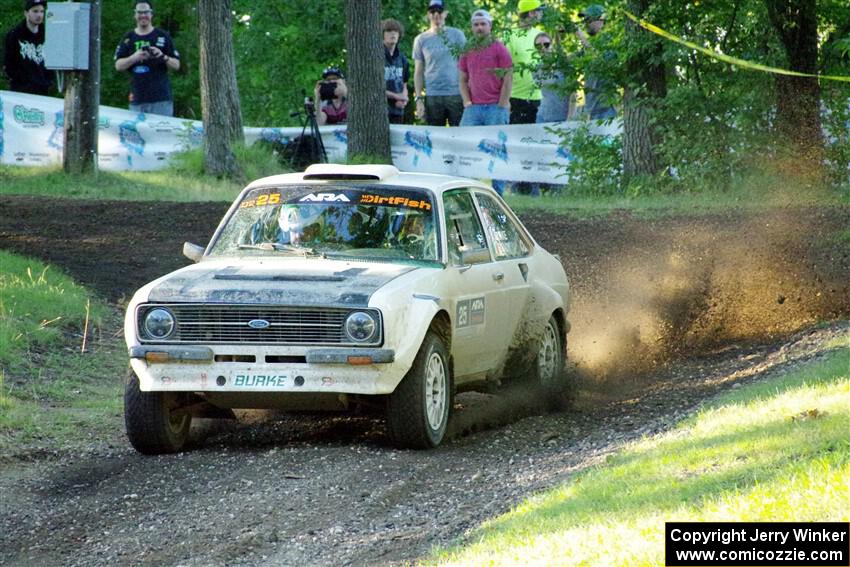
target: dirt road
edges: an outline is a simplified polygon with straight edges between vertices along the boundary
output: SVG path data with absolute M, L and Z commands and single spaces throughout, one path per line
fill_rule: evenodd
M 674 217 L 644 221 L 627 215 L 575 221 L 543 214 L 522 216 L 532 232 L 545 247 L 560 254 L 573 282 L 576 298 L 570 347 L 583 377 L 576 409 L 566 414 L 542 415 L 534 400 L 518 392 L 461 395 L 449 443 L 431 452 L 396 451 L 389 445 L 375 416 L 278 415 L 246 412 L 238 423 L 199 429 L 197 449 L 180 455 L 150 458 L 134 454 L 117 430 L 115 436 L 30 459 L 0 458 L 0 565 L 356 565 L 404 562 L 425 556 L 432 545 L 449 542 L 536 491 L 554 485 L 632 440 L 669 427 L 719 390 L 770 375 L 815 355 L 824 341 L 849 332 L 845 322 L 802 332 L 816 322 L 850 317 L 850 262 L 847 246 L 834 235 L 850 226 L 850 209 L 785 209 L 766 213 L 720 217 Z M 225 208 L 223 204 L 100 203 L 5 197 L 0 205 L 0 247 L 53 262 L 115 303 L 124 301 L 138 285 L 186 262 L 178 256 L 182 240 L 205 241 Z

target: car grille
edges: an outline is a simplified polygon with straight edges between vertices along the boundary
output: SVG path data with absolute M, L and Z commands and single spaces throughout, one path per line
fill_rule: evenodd
M 170 304 L 147 304 L 140 306 L 137 319 L 140 339 L 146 343 L 190 343 L 213 344 L 255 343 L 289 345 L 374 345 L 380 343 L 381 332 L 377 333 L 376 338 L 368 343 L 355 343 L 346 336 L 343 327 L 347 316 L 356 310 L 348 309 L 313 307 L 250 306 Z M 146 339 L 141 325 L 146 312 L 157 307 L 164 307 L 172 312 L 176 320 L 176 328 L 173 334 L 164 340 Z M 252 328 L 248 323 L 252 321 L 265 321 L 269 325 L 264 328 Z M 370 312 L 380 324 L 380 314 L 374 310 L 357 310 Z

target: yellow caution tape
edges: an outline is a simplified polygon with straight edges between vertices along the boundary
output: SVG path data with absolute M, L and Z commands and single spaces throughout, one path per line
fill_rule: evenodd
M 643 28 L 664 38 L 680 44 L 703 53 L 715 59 L 744 68 L 746 68 L 776 74 L 801 77 L 805 77 L 846 82 L 850 82 L 850 77 L 810 74 L 772 67 L 729 56 L 693 43 L 672 34 L 644 20 L 638 18 L 634 15 L 627 11 L 623 10 L 626 16 L 637 23 Z

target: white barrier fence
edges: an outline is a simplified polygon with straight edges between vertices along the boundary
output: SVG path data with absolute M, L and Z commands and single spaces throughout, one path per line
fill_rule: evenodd
M 573 129 L 580 126 L 576 121 L 563 123 L 451 128 L 424 126 L 390 125 L 393 163 L 402 171 L 452 174 L 466 177 L 554 183 L 564 183 L 563 168 L 571 159 L 569 153 L 559 146 L 559 138 L 550 128 Z M 103 105 L 100 109 L 98 165 L 100 169 L 111 171 L 127 170 L 148 171 L 166 167 L 172 155 L 185 150 L 200 147 L 204 139 L 202 122 L 149 114 L 140 114 Z M 64 103 L 63 99 L 0 91 L 0 163 L 27 166 L 61 165 L 63 148 Z M 347 133 L 344 126 L 324 126 L 320 130 L 330 162 L 344 161 L 347 149 Z M 300 136 L 303 128 L 249 128 L 245 129 L 246 142 L 250 144 L 260 140 L 288 142 Z M 620 124 L 603 125 L 592 126 L 593 133 L 609 136 L 619 136 Z

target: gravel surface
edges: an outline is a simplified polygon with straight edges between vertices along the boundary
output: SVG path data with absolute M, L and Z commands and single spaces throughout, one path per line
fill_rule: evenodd
M 460 395 L 452 439 L 437 451 L 398 451 L 389 446 L 378 418 L 316 415 L 249 415 L 246 420 L 210 431 L 197 450 L 174 456 L 142 457 L 125 446 L 96 445 L 74 454 L 63 452 L 31 462 L 7 461 L 0 475 L 0 565 L 54 566 L 363 565 L 403 563 L 425 557 L 432 545 L 451 543 L 491 516 L 505 512 L 536 491 L 553 487 L 632 441 L 665 430 L 692 413 L 717 392 L 776 375 L 823 354 L 823 344 L 850 333 L 848 322 L 799 333 L 783 344 L 755 347 L 730 346 L 717 353 L 684 361 L 637 380 L 613 396 L 593 382 L 584 382 L 575 408 L 568 413 L 541 415 L 534 401 L 520 392 Z
M 0 457 L 0 566 L 121 566 L 370 565 L 402 564 L 426 557 L 431 547 L 461 539 L 483 521 L 510 509 L 534 492 L 555 486 L 640 437 L 666 430 L 722 390 L 781 373 L 823 353 L 823 345 L 850 332 L 848 322 L 811 326 L 823 320 L 846 320 L 850 312 L 850 260 L 847 247 L 834 234 L 850 226 L 850 208 L 781 210 L 770 213 L 641 220 L 621 213 L 602 219 L 570 220 L 542 213 L 523 215 L 523 220 L 543 246 L 561 255 L 573 282 L 576 299 L 570 345 L 580 383 L 577 405 L 568 413 L 544 414 L 538 401 L 520 391 L 460 395 L 447 444 L 432 452 L 400 451 L 390 447 L 378 416 L 241 412 L 239 422 L 199 424 L 194 450 L 175 456 L 145 457 L 132 452 L 117 425 L 115 436 L 70 447 Z M 119 306 L 139 285 L 186 262 L 178 256 L 182 240 L 205 241 L 227 206 L 220 203 L 181 204 L 84 202 L 5 197 L 0 206 L 0 247 L 51 261 Z

